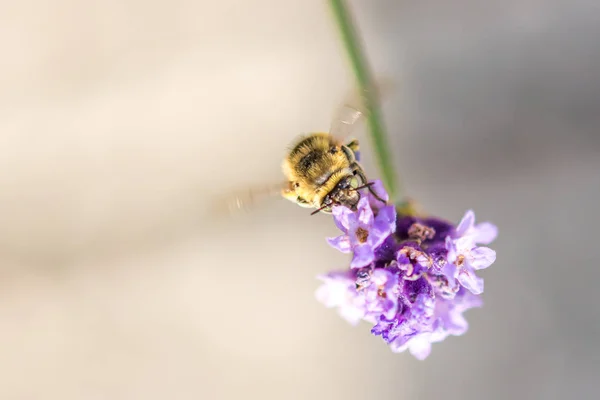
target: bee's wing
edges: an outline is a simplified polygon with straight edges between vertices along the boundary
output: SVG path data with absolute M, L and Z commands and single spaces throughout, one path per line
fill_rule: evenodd
M 330 129 L 329 133 L 339 142 L 344 142 L 347 138 L 353 134 L 355 128 L 365 115 L 363 111 L 357 107 L 348 104 L 344 104 L 337 110 L 331 123 Z
M 347 140 L 349 136 L 353 135 L 358 124 L 363 120 L 367 113 L 365 102 L 366 92 L 359 90 L 354 90 L 346 95 L 344 100 L 336 110 L 332 119 L 329 133 L 338 141 L 343 142 Z M 389 93 L 393 91 L 395 87 L 394 81 L 387 78 L 381 78 L 373 85 L 371 90 L 375 101 L 379 101 L 382 97 L 386 97 Z
M 249 211 L 260 204 L 278 196 L 282 195 L 283 191 L 289 188 L 289 182 L 282 182 L 274 184 L 256 186 L 229 193 L 215 200 L 212 207 L 213 211 L 221 215 L 225 214 L 232 215 Z

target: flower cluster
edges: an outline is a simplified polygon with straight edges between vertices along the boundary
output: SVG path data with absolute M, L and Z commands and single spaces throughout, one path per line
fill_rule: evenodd
M 478 245 L 491 243 L 497 235 L 497 228 L 489 223 L 475 224 L 474 212 L 468 211 L 457 226 L 440 219 L 398 215 L 394 206 L 384 204 L 369 193 L 361 198 L 356 211 L 340 206 L 333 208 L 334 221 L 343 234 L 327 240 L 333 247 L 345 253 L 353 253 L 349 269 L 329 273 L 318 278 L 324 282 L 317 292 L 317 298 L 327 306 L 337 308 L 342 317 L 354 325 L 363 319 L 373 325 L 371 332 L 381 337 L 395 353 L 408 349 L 417 359 L 424 359 L 429 355 L 432 343 L 441 341 L 450 335 L 463 335 L 469 326 L 463 316 L 464 311 L 482 304 L 480 295 L 483 291 L 483 280 L 475 274 L 476 270 L 487 268 L 495 261 L 496 255 L 492 249 Z M 371 186 L 379 196 L 387 200 L 387 196 L 381 182 L 377 181 Z

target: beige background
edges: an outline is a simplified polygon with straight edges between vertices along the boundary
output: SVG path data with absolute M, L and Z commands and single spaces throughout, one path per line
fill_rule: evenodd
M 500 226 L 497 263 L 486 272 L 485 309 L 469 312 L 470 333 L 434 346 L 432 356 L 425 362 L 391 352 L 363 326 L 354 329 L 314 300 L 315 274 L 344 265 L 348 259 L 327 246 L 323 238 L 336 232 L 328 217 L 308 217 L 308 211 L 278 199 L 238 219 L 223 219 L 208 210 L 210 201 L 234 188 L 280 180 L 280 159 L 286 146 L 300 132 L 327 129 L 332 110 L 352 82 L 324 1 L 117 1 L 91 2 L 32 0 L 0 3 L 0 399 L 366 399 L 377 398 L 434 399 L 536 399 L 593 398 L 597 390 L 600 327 L 597 254 L 600 190 L 600 91 L 599 10 L 594 1 L 476 1 L 354 1 L 376 73 L 401 83 L 385 104 L 386 118 L 407 190 L 431 211 L 456 221 L 468 207 Z M 376 176 L 364 133 L 360 133 L 367 170 Z

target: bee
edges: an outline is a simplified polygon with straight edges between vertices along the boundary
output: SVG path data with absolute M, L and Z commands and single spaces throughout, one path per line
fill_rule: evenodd
M 360 190 L 366 188 L 382 203 L 386 203 L 371 187 L 364 170 L 359 162 L 360 156 L 358 140 L 345 141 L 365 115 L 360 106 L 352 105 L 349 97 L 346 102 L 337 110 L 332 121 L 329 132 L 315 132 L 301 137 L 295 141 L 289 149 L 282 163 L 282 169 L 286 180 L 278 184 L 252 189 L 244 193 L 229 197 L 227 204 L 230 212 L 246 208 L 264 197 L 268 197 L 278 194 L 302 207 L 315 209 L 311 215 L 321 212 L 331 214 L 333 206 L 342 205 L 355 211 L 361 196 Z
M 371 188 L 364 171 L 357 159 L 359 144 L 357 139 L 345 144 L 330 133 L 313 133 L 299 139 L 288 153 L 283 162 L 282 168 L 287 180 L 287 184 L 282 190 L 283 197 L 303 207 L 315 208 L 314 214 L 319 212 L 330 213 L 334 205 L 343 205 L 354 211 L 361 197 L 359 190 L 366 187 L 379 199 L 379 197 Z

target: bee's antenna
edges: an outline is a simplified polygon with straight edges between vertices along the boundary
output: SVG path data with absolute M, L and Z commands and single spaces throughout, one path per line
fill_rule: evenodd
M 310 214 L 311 216 L 316 214 L 318 213 L 327 207 L 328 207 L 328 205 L 324 205 L 314 211 Z
M 355 190 L 360 190 L 364 188 L 366 188 L 371 186 L 376 182 L 370 182 L 368 183 L 367 183 L 361 186 L 354 188 L 353 189 L 353 190 L 357 191 Z
M 354 189 L 355 190 L 359 190 L 364 188 L 368 188 L 369 192 L 378 200 L 385 204 L 387 204 L 387 202 L 380 197 L 371 187 L 375 182 L 370 182 L 368 183 L 367 183 Z

